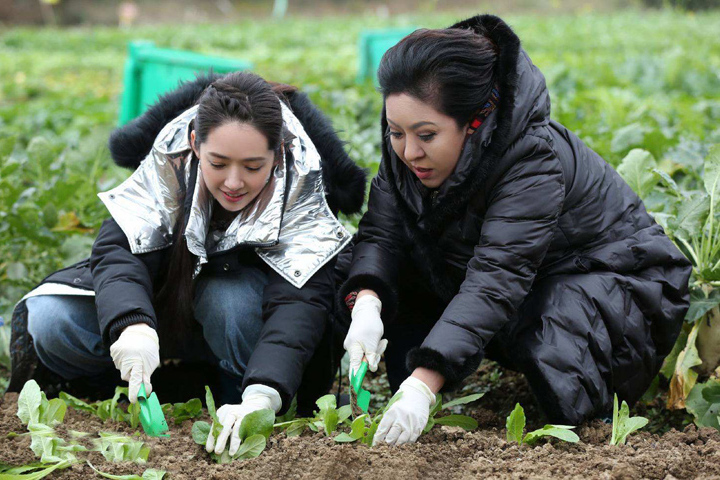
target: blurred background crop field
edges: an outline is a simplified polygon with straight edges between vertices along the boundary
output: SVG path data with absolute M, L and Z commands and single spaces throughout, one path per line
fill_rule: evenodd
M 574 131 L 615 167 L 632 148 L 646 148 L 667 171 L 678 165 L 699 166 L 711 145 L 720 142 L 720 13 L 712 10 L 695 12 L 670 8 L 648 9 L 638 4 L 629 10 L 578 2 L 535 3 L 494 10 L 488 4 L 468 2 L 442 9 L 442 2 L 426 2 L 418 9 L 409 1 L 402 12 L 389 8 L 353 6 L 317 12 L 310 6 L 295 9 L 291 0 L 289 13 L 282 19 L 272 19 L 262 2 L 248 2 L 248 15 L 238 15 L 230 21 L 213 20 L 198 13 L 194 18 L 164 22 L 160 13 L 150 25 L 141 21 L 131 27 L 91 24 L 68 26 L 20 26 L 0 23 L 0 314 L 8 324 L 13 305 L 46 275 L 88 255 L 96 231 L 108 213 L 95 194 L 115 186 L 130 174 L 114 166 L 106 146 L 108 135 L 117 123 L 127 42 L 139 39 L 153 40 L 157 46 L 250 60 L 258 73 L 270 80 L 294 84 L 306 92 L 331 117 L 354 160 L 374 173 L 378 167 L 380 134 L 378 122 L 381 100 L 372 83 L 356 84 L 358 39 L 363 29 L 391 27 L 443 27 L 476 13 L 500 13 L 516 31 L 530 57 L 546 76 L 552 99 L 552 117 Z M 0 328 L 0 365 L 8 369 L 7 326 Z M 354 225 L 358 218 L 345 218 L 347 225 Z M 243 7 L 228 1 L 235 13 Z

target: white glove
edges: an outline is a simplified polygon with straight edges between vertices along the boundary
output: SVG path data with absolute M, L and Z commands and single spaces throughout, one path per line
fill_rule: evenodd
M 381 300 L 372 295 L 365 295 L 356 301 L 351 315 L 352 321 L 343 345 L 349 356 L 350 378 L 352 378 L 361 365 L 364 356 L 367 360 L 369 370 L 373 372 L 377 370 L 381 357 L 387 346 L 387 340 L 383 339 L 384 327 L 380 316 L 382 305 Z
M 128 326 L 123 330 L 118 339 L 110 346 L 110 354 L 116 367 L 120 371 L 122 379 L 129 382 L 128 397 L 131 403 L 136 403 L 140 385 L 144 383 L 147 396 L 152 393 L 152 386 L 150 382 L 150 378 L 155 369 L 159 366 L 159 341 L 156 331 L 147 324 L 141 323 Z
M 436 401 L 435 393 L 422 381 L 413 377 L 408 377 L 401 385 L 399 389 L 402 395 L 387 411 L 381 420 L 372 445 L 376 445 L 384 440 L 388 445 L 397 445 L 415 442 L 425 427 L 429 418 L 430 408 Z
M 280 394 L 273 388 L 260 384 L 248 386 L 243 393 L 241 404 L 230 404 L 224 405 L 217 410 L 217 417 L 223 427 L 216 441 L 211 432 L 208 436 L 206 444 L 206 452 L 214 451 L 218 456 L 222 453 L 230 436 L 229 455 L 235 455 L 241 443 L 239 431 L 243 418 L 247 415 L 258 410 L 271 409 L 277 413 L 280 409 L 282 404 Z

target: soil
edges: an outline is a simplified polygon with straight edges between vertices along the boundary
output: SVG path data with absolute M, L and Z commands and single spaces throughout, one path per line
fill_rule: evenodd
M 612 426 L 597 420 L 575 429 L 581 440 L 577 445 L 550 440 L 533 447 L 508 443 L 505 439 L 504 418 L 517 401 L 524 406 L 530 428 L 541 427 L 544 421 L 522 377 L 499 369 L 491 363 L 485 363 L 468 384 L 477 392 L 485 384 L 493 387 L 481 400 L 461 411 L 479 420 L 480 428 L 472 433 L 450 427 L 436 427 L 415 444 L 397 447 L 382 446 L 371 448 L 357 444 L 338 444 L 320 434 L 307 431 L 300 437 L 287 438 L 284 433 L 276 433 L 269 439 L 267 449 L 256 459 L 225 465 L 215 465 L 190 436 L 192 420 L 177 426 L 171 424 L 171 436 L 167 438 L 152 438 L 136 432 L 152 449 L 147 464 L 109 463 L 97 452 L 89 452 L 86 457 L 99 470 L 117 475 L 140 474 L 147 468 L 167 470 L 167 479 L 216 479 L 301 478 L 362 479 L 411 478 L 436 479 L 492 478 L 673 479 L 720 479 L 720 431 L 688 425 L 681 431 L 671 429 L 661 435 L 643 431 L 631 435 L 624 446 L 608 446 Z M 22 433 L 26 430 L 17 417 L 17 394 L 6 394 L 0 404 L 0 463 L 19 465 L 36 462 L 28 436 L 6 437 L 11 432 Z M 105 424 L 86 413 L 69 408 L 64 423 L 57 429 L 61 437 L 68 438 L 70 429 L 87 432 L 114 431 L 129 435 L 135 434 L 127 425 L 110 421 Z M 51 474 L 48 478 L 67 479 L 99 478 L 85 462 Z M 382 378 L 371 385 L 375 397 L 381 397 L 379 390 L 383 385 Z

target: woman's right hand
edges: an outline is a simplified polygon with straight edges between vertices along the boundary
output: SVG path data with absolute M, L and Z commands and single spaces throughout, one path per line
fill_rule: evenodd
M 387 340 L 382 339 L 384 328 L 381 316 L 382 303 L 374 291 L 364 290 L 359 293 L 351 314 L 352 321 L 343 345 L 349 355 L 350 365 L 350 380 L 359 369 L 364 357 L 367 361 L 369 370 L 373 372 L 377 370 L 380 359 L 387 346 Z
M 150 378 L 155 369 L 159 366 L 159 341 L 156 331 L 147 324 L 140 323 L 126 327 L 115 342 L 110 346 L 110 354 L 117 369 L 120 370 L 122 379 L 129 382 L 128 397 L 131 403 L 137 402 L 137 397 L 141 384 L 144 384 L 146 393 L 149 397 L 152 392 L 152 386 L 150 382 Z

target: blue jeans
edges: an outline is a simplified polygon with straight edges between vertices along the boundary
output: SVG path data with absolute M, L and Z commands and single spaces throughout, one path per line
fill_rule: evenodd
M 200 276 L 197 281 L 194 300 L 195 318 L 202 328 L 203 338 L 188 338 L 174 357 L 192 361 L 213 359 L 227 374 L 243 378 L 250 357 L 259 338 L 262 327 L 262 294 L 268 280 L 265 273 L 255 267 L 247 267 L 240 271 L 217 275 Z M 68 380 L 99 375 L 114 367 L 108 348 L 103 345 L 93 296 L 44 295 L 26 299 L 28 314 L 28 330 L 33 339 L 39 359 L 49 369 Z M 160 337 L 161 356 L 163 341 Z

